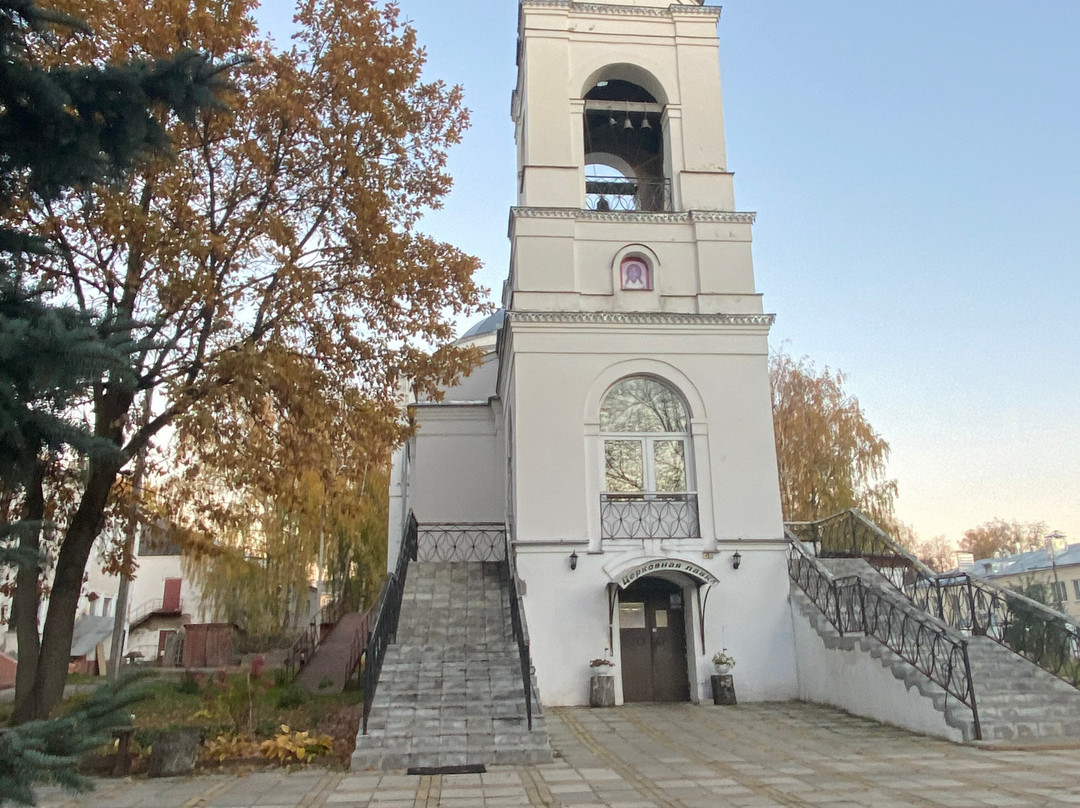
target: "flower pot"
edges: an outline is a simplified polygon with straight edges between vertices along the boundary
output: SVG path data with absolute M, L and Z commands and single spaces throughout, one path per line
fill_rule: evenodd
M 714 666 L 717 674 L 722 675 L 728 674 L 730 672 L 731 666 L 726 664 L 719 664 Z

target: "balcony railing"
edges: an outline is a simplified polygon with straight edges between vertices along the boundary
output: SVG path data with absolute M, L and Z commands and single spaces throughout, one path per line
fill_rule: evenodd
M 671 539 L 700 537 L 697 494 L 691 493 L 602 493 L 601 498 L 602 539 L 643 539 L 650 538 Z
M 667 178 L 645 179 L 591 175 L 586 175 L 586 205 L 588 209 L 600 211 L 650 211 L 655 212 L 671 210 L 670 191 L 670 182 Z

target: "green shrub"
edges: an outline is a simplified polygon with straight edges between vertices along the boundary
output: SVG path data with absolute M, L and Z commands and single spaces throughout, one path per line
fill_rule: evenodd
M 275 686 L 279 687 L 283 687 L 291 683 L 293 678 L 288 669 L 284 667 L 280 667 L 273 670 L 273 681 Z
M 185 671 L 182 675 L 180 680 L 176 687 L 178 693 L 188 695 L 197 695 L 201 689 L 199 681 L 196 675 L 190 671 Z
M 308 700 L 309 696 L 304 689 L 294 682 L 292 682 L 282 688 L 277 695 L 276 702 L 277 709 L 290 709 L 301 706 Z

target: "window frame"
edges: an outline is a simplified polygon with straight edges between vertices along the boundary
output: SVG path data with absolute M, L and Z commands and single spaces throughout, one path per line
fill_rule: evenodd
M 689 432 L 625 433 L 614 433 L 602 432 L 601 437 L 601 467 L 603 471 L 603 483 L 602 492 L 606 494 L 652 496 L 674 494 L 689 494 L 696 493 L 696 487 L 693 483 L 693 474 L 690 449 L 691 445 Z M 641 446 L 642 456 L 642 491 L 613 491 L 608 486 L 607 446 L 609 442 L 637 442 Z M 655 443 L 666 441 L 681 443 L 683 447 L 683 465 L 685 484 L 682 490 L 674 491 L 658 491 L 656 483 Z
M 1068 602 L 1067 586 L 1065 581 L 1057 580 L 1050 582 L 1050 588 L 1054 602 L 1056 603 L 1064 603 Z

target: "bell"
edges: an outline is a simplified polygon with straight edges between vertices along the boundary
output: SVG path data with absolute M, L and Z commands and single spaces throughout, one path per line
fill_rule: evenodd
M 617 120 L 615 119 L 613 115 L 609 115 L 609 124 L 610 126 L 614 126 L 617 124 Z
M 652 127 L 647 116 L 645 116 L 642 123 L 641 128 L 643 130 L 647 129 L 651 129 Z
M 628 115 L 624 123 L 623 128 L 624 130 L 633 129 L 634 125 Z

